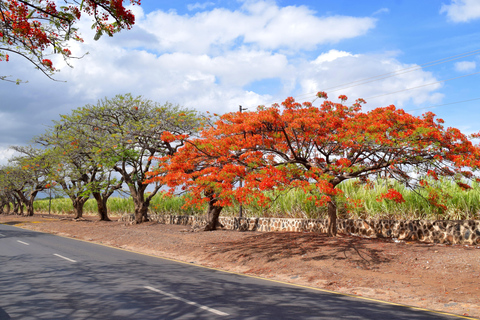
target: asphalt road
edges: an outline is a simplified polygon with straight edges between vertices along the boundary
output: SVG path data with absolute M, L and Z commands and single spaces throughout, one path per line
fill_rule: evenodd
M 196 266 L 71 239 L 0 224 L 0 320 L 15 319 L 27 320 L 32 319 L 193 319 L 371 319 L 392 320 L 396 319 L 421 320 L 458 319 L 462 317 L 437 313 L 315 290 Z

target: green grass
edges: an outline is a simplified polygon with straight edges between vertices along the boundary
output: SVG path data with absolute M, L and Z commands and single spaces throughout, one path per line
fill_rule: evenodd
M 150 212 L 166 215 L 177 214 L 186 215 L 199 214 L 199 211 L 192 208 L 184 210 L 180 208 L 184 205 L 184 201 L 182 197 L 168 197 L 158 194 L 151 200 Z M 107 206 L 109 211 L 109 215 L 115 216 L 119 216 L 125 213 L 134 213 L 134 204 L 132 198 L 110 197 L 107 202 Z M 51 212 L 57 214 L 68 214 L 73 213 L 73 208 L 71 200 L 68 198 L 51 199 L 50 210 Z M 49 212 L 49 199 L 42 199 L 34 201 L 34 208 L 36 212 Z M 97 205 L 95 199 L 88 199 L 84 206 L 84 214 L 97 214 Z
M 383 180 L 373 184 L 372 188 L 367 188 L 353 180 L 347 180 L 339 186 L 347 198 L 361 202 L 362 206 L 356 207 L 348 206 L 344 199 L 340 199 L 337 204 L 339 218 L 358 218 L 397 219 L 442 219 L 449 220 L 472 219 L 480 219 L 480 184 L 474 183 L 471 190 L 463 191 L 457 185 L 445 180 L 441 184 L 442 190 L 447 196 L 445 200 L 447 210 L 441 212 L 426 201 L 427 193 L 424 189 L 414 192 L 395 181 L 389 181 Z M 326 207 L 317 207 L 314 202 L 308 200 L 309 195 L 305 194 L 302 190 L 293 190 L 279 195 L 272 192 L 266 194 L 273 198 L 279 196 L 268 208 L 262 208 L 253 204 L 243 206 L 243 217 L 262 217 L 307 218 L 312 219 L 325 218 L 327 213 Z M 184 197 L 166 197 L 162 195 L 156 195 L 151 202 L 150 213 L 166 215 L 193 215 L 202 214 L 205 210 L 193 208 L 182 209 L 184 202 Z M 131 198 L 110 198 L 107 204 L 110 216 L 120 215 L 134 212 L 134 206 Z M 70 199 L 52 199 L 51 206 L 52 213 L 64 214 L 74 212 Z M 402 204 L 387 200 L 377 201 L 382 193 L 386 193 L 389 188 L 393 188 L 400 192 L 406 201 Z M 35 211 L 48 212 L 48 199 L 34 201 Z M 238 204 L 231 207 L 226 207 L 222 212 L 222 216 L 238 216 L 239 208 Z M 84 214 L 96 214 L 96 202 L 91 198 L 85 205 Z

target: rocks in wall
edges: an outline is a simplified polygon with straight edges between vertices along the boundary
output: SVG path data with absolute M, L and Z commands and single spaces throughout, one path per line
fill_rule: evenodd
M 338 232 L 342 233 L 374 238 L 383 237 L 411 241 L 419 241 L 431 243 L 460 244 L 476 245 L 480 244 L 480 220 L 403 220 L 337 219 Z M 326 233 L 327 227 L 327 219 L 321 219 L 261 218 L 219 217 L 219 222 L 227 229 L 231 230 L 271 232 L 275 231 L 308 232 Z M 198 216 L 154 215 L 149 215 L 151 220 L 166 224 L 192 225 L 198 229 L 206 223 L 204 217 Z M 134 221 L 134 214 L 128 214 L 121 217 L 120 221 Z

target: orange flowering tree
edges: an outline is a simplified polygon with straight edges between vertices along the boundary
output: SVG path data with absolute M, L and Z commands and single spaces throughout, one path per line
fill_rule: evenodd
M 337 186 L 345 180 L 356 178 L 366 180 L 368 176 L 381 174 L 410 184 L 413 177 L 425 185 L 427 176 L 448 176 L 457 180 L 474 177 L 474 171 L 480 167 L 480 147 L 474 144 L 456 128 L 444 128 L 443 121 L 430 112 L 418 117 L 411 115 L 392 105 L 363 113 L 361 106 L 364 102 L 361 98 L 350 106 L 345 106 L 346 96 L 340 96 L 341 104 L 325 100 L 318 108 L 309 102 L 301 104 L 289 97 L 280 105 L 276 104 L 270 107 L 259 106 L 256 111 L 240 113 L 227 113 L 201 132 L 201 137 L 192 139 L 173 156 L 160 159 L 162 164 L 157 171 L 151 173 L 151 180 L 160 179 L 175 190 L 180 187 L 190 192 L 189 204 L 205 203 L 209 205 L 207 230 L 214 230 L 218 224 L 218 217 L 222 208 L 235 202 L 246 203 L 254 201 L 261 205 L 268 205 L 270 199 L 266 197 L 264 190 L 287 190 L 292 187 L 301 188 L 319 205 L 328 205 L 328 235 L 333 236 L 337 234 L 336 223 L 337 215 L 336 200 L 341 193 Z M 399 202 L 403 201 L 401 194 L 394 190 L 389 190 L 383 198 Z M 324 92 L 318 92 L 318 98 L 328 98 Z M 237 186 L 240 179 L 244 182 L 242 187 Z
M 126 8 L 122 0 L 84 0 L 80 2 L 75 0 L 67 0 L 59 2 L 51 0 L 1 0 L 0 5 L 0 61 L 9 61 L 12 53 L 27 59 L 47 76 L 51 78 L 55 70 L 52 60 L 43 52 L 48 48 L 55 54 L 61 55 L 67 62 L 72 53 L 69 47 L 69 40 L 83 42 L 77 31 L 75 24 L 85 14 L 93 18 L 92 28 L 96 30 L 95 41 L 104 34 L 111 36 L 123 29 L 130 29 L 135 22 L 135 18 L 131 11 Z M 129 0 L 131 4 L 140 4 L 140 0 Z M 7 76 L 1 75 L 0 79 L 10 81 Z M 17 80 L 17 84 L 21 81 Z

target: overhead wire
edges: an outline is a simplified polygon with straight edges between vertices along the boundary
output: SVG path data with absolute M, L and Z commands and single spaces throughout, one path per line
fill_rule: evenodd
M 413 109 L 405 110 L 405 112 L 415 111 L 420 110 L 436 108 L 438 107 L 450 105 L 461 103 L 469 102 L 473 101 L 480 100 L 480 96 L 479 98 L 468 99 L 466 100 L 458 101 L 442 104 L 425 107 L 421 108 L 417 108 Z
M 407 73 L 438 65 L 474 55 L 480 54 L 480 49 L 456 55 L 436 60 L 419 65 L 414 66 L 378 75 L 366 78 L 361 79 L 343 84 L 323 89 L 318 91 L 327 91 L 328 93 L 346 89 L 369 83 L 385 79 Z M 305 95 L 311 96 L 317 93 L 315 92 L 311 93 L 308 93 L 297 96 L 299 98 Z
M 328 91 L 328 93 L 346 89 L 381 80 L 407 73 L 453 61 L 475 55 L 480 54 L 480 49 L 463 53 L 432 61 L 416 66 L 414 66 L 370 77 L 361 79 L 343 84 L 324 89 L 318 91 Z M 372 97 L 365 99 L 370 99 L 415 89 L 422 87 L 444 82 L 454 80 L 456 79 L 473 75 L 480 73 L 480 72 L 470 74 L 448 79 L 438 81 L 420 86 L 409 88 Z M 305 98 L 314 98 L 317 92 L 312 92 L 299 95 L 294 97 L 297 100 L 308 100 Z M 279 101 L 275 101 L 264 105 L 276 103 Z M 334 89 L 336 90 L 329 90 Z
M 456 77 L 448 79 L 438 81 L 426 84 L 413 87 L 407 88 L 400 90 L 383 94 L 378 95 L 370 97 L 365 98 L 365 100 L 369 100 L 388 95 L 402 92 L 420 88 L 423 87 L 441 83 L 466 77 L 478 74 L 480 74 L 480 72 L 474 72 L 476 73 L 471 73 L 469 74 Z

